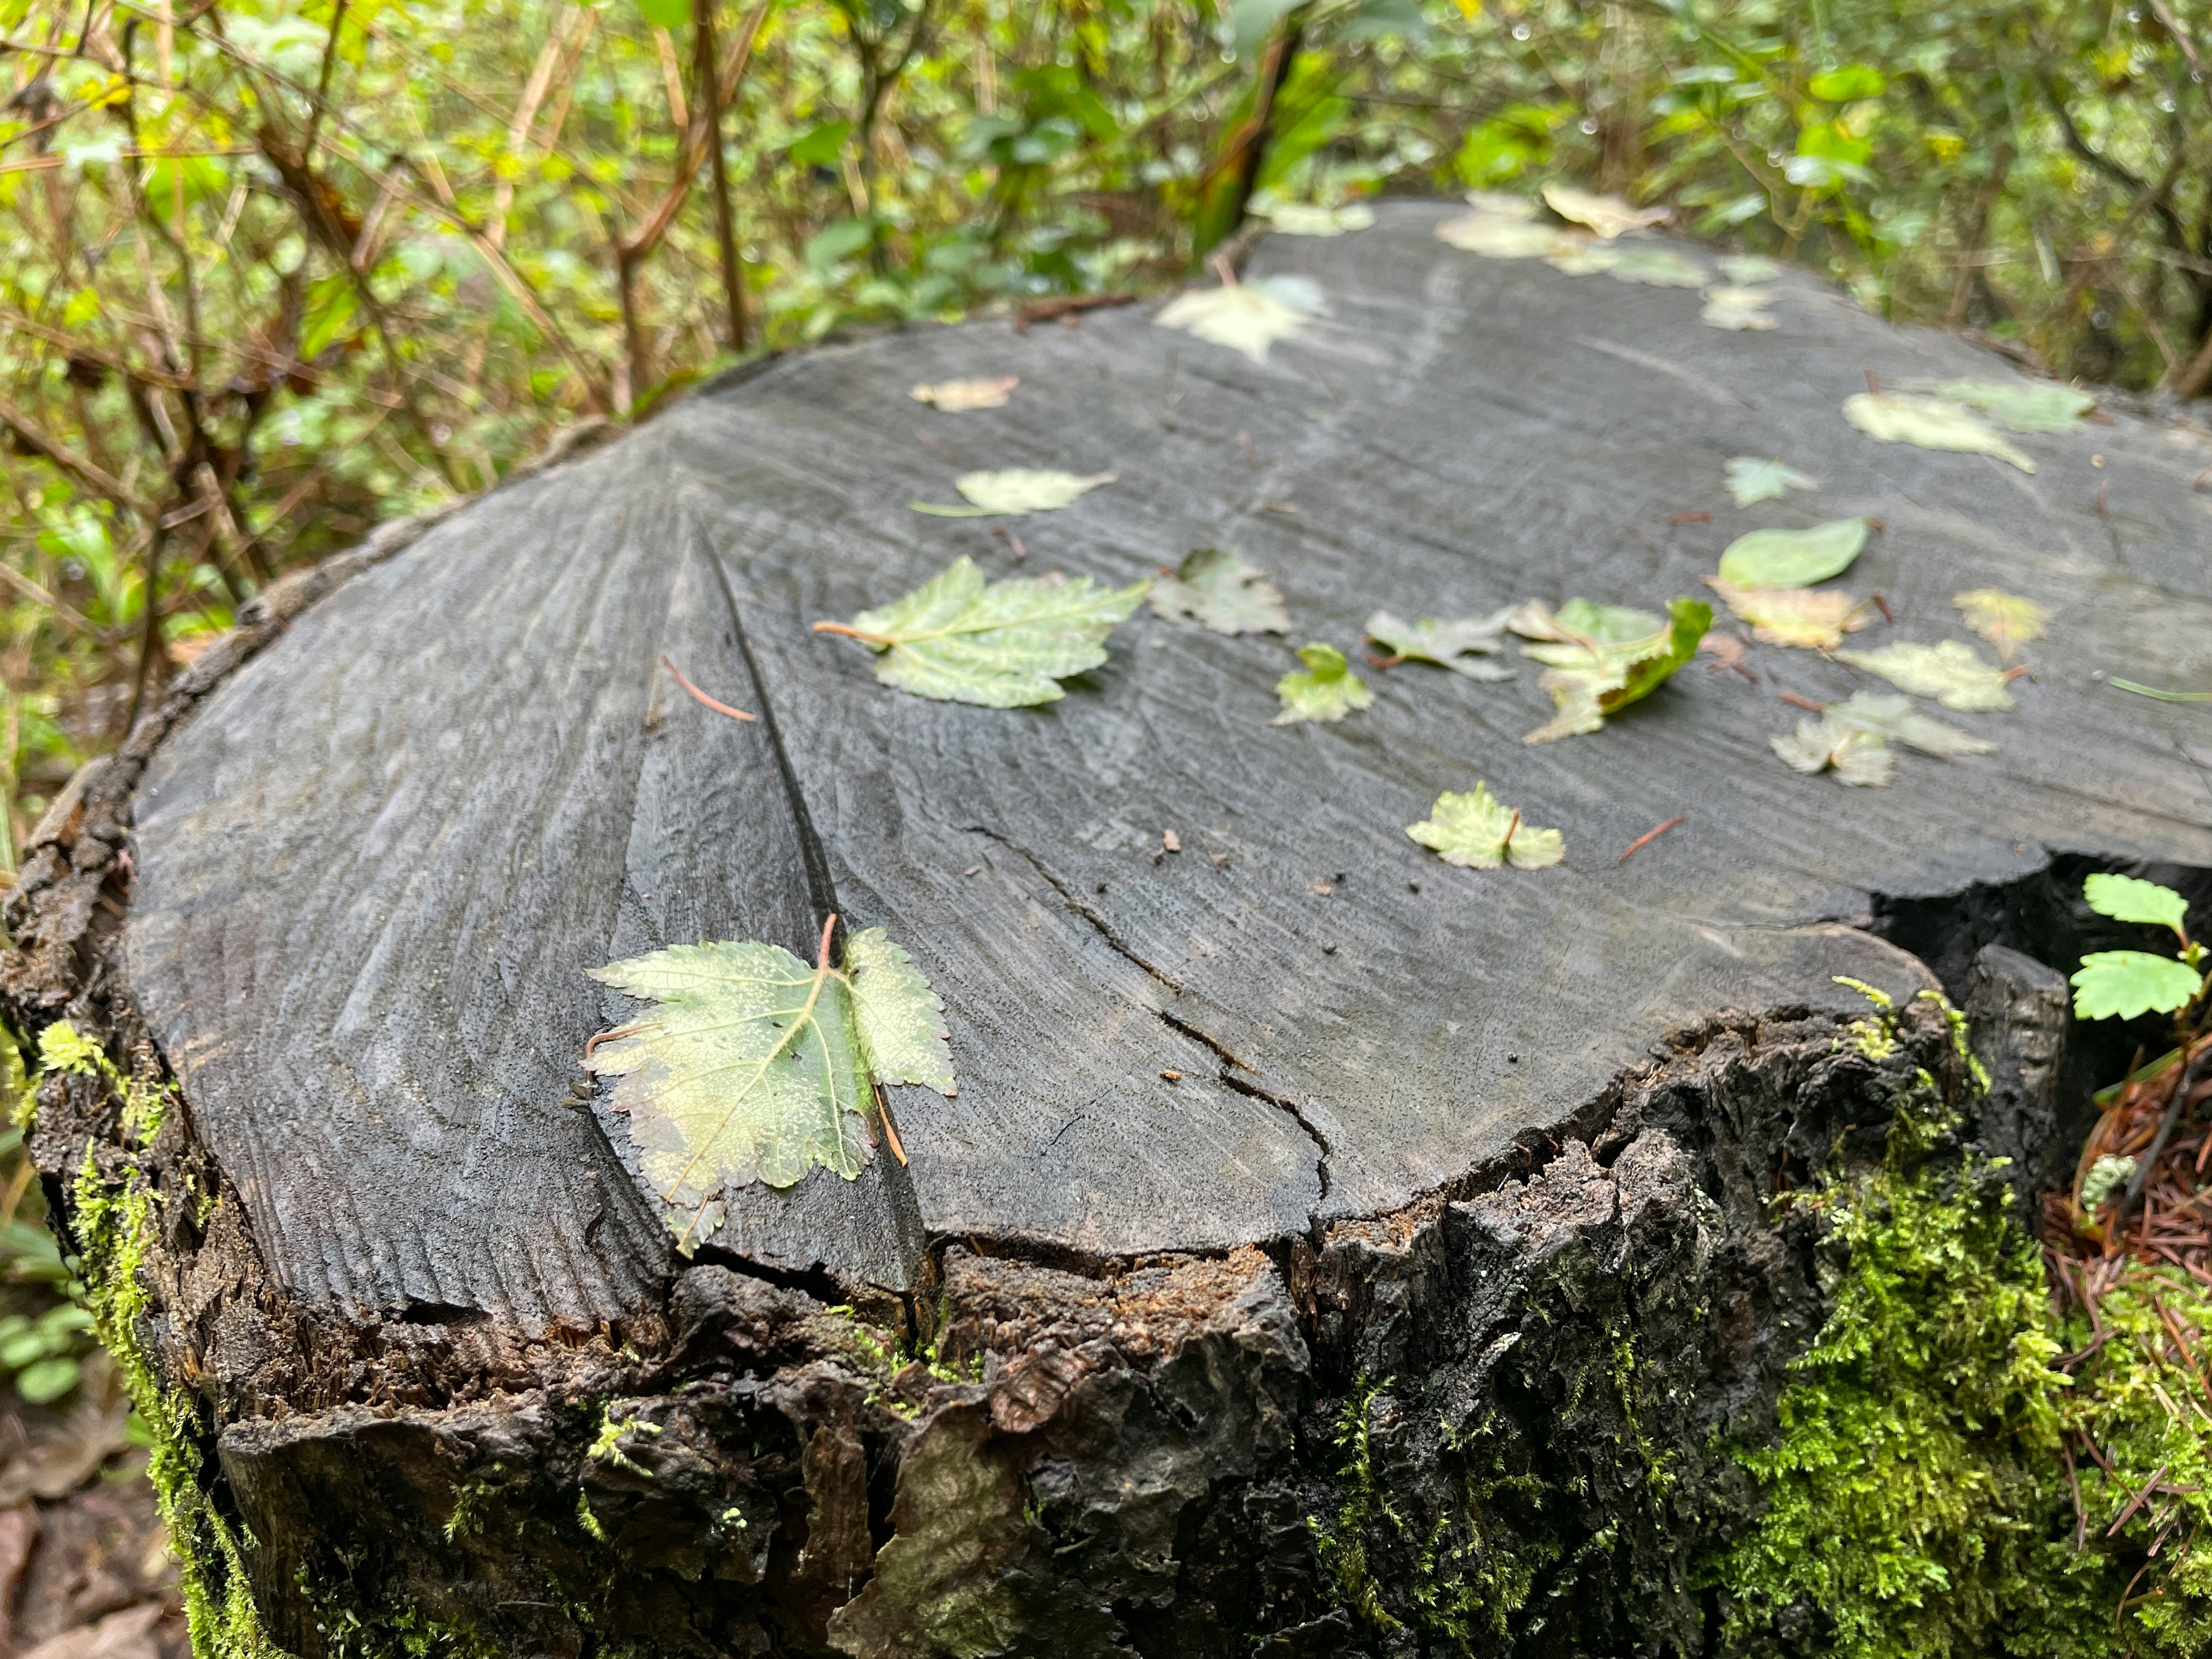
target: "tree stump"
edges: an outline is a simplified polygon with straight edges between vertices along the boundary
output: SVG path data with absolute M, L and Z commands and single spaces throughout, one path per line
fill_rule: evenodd
M 1701 327 L 1696 295 L 1463 253 L 1433 235 L 1450 206 L 1402 202 L 1360 234 L 1261 242 L 1249 272 L 1312 277 L 1330 312 L 1263 365 L 1118 309 L 1020 333 L 991 320 L 836 343 L 731 375 L 614 441 L 276 586 L 40 825 L 13 896 L 0 989 L 26 1035 L 64 1015 L 123 1067 L 43 1081 L 33 1144 L 141 1392 L 202 1638 L 222 1651 L 911 1655 L 1397 1654 L 1462 1638 L 1527 1654 L 1706 1650 L 1715 1615 L 1691 1568 L 1759 1502 L 1719 1440 L 1769 1433 L 1781 1374 L 1822 1317 L 1809 1222 L 1777 1223 L 1775 1185 L 1869 1152 L 1903 1102 L 1930 1093 L 2039 1171 L 2070 1162 L 2063 974 L 2100 927 L 2073 902 L 2081 867 L 2212 866 L 2212 727 L 2203 712 L 2115 691 L 2106 677 L 2196 687 L 2212 668 L 2206 441 L 2140 414 L 2021 442 L 2039 470 L 1870 441 L 1838 412 L 1863 385 L 2016 373 L 1958 338 L 1890 328 L 1802 274 L 1782 276 L 1773 332 Z M 1376 706 L 1338 725 L 1271 727 L 1285 643 L 1135 617 L 1061 702 L 1012 712 L 926 702 L 876 684 L 865 651 L 809 628 L 890 600 L 964 552 L 995 575 L 1064 569 L 1125 584 L 1205 546 L 1231 546 L 1272 574 L 1304 639 L 1352 648 L 1370 611 L 1469 616 L 1533 596 L 1656 606 L 1697 585 L 1741 530 L 1855 514 L 1882 523 L 1850 577 L 1897 618 L 1873 643 L 1959 635 L 1954 592 L 2001 586 L 2057 613 L 2010 714 L 1962 716 L 1996 753 L 1902 762 L 1895 787 L 1849 790 L 1783 768 L 1767 738 L 1861 682 L 1820 653 L 1753 647 L 1746 675 L 1696 664 L 1595 734 L 1528 748 L 1544 694 L 1411 665 L 1369 672 Z M 768 939 L 806 957 L 830 913 L 905 944 L 946 1002 L 959 1092 L 890 1091 L 908 1163 L 728 1194 L 726 1222 L 683 1256 L 606 1096 L 574 1094 L 584 1043 L 635 1009 L 585 971 L 670 941 Z M 1444 866 L 1403 830 L 1477 778 L 1568 841 L 1563 868 L 1480 873 Z M 1069 509 L 988 525 L 913 514 L 964 470 L 1019 465 L 1117 475 Z M 1778 456 L 1820 479 L 1820 494 L 1735 510 L 1721 486 L 1732 455 Z M 1010 407 L 947 416 L 908 400 L 915 382 L 1018 374 Z M 1931 989 L 1972 1004 L 1997 1084 L 1978 1097 Z M 1850 1037 L 1869 1004 L 1848 978 L 1894 998 L 1893 1048 Z M 702 708 L 660 672 L 663 656 L 755 724 Z

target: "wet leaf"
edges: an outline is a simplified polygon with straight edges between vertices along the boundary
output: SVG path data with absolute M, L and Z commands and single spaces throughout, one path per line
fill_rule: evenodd
M 2179 933 L 2184 933 L 2188 902 L 2181 894 L 2162 885 L 2140 878 L 2110 873 L 2098 873 L 2087 877 L 2082 896 L 2094 912 L 2118 921 L 2168 927 Z
M 1669 603 L 1669 622 L 1647 635 L 1629 640 L 1607 640 L 1584 633 L 1578 640 L 1570 636 L 1567 620 L 1577 610 L 1571 603 L 1553 617 L 1540 605 L 1523 605 L 1510 618 L 1516 632 L 1528 632 L 1522 623 L 1552 625 L 1559 641 L 1523 646 L 1523 654 L 1548 665 L 1538 684 L 1553 696 L 1557 712 L 1553 719 L 1523 738 L 1530 745 L 1598 730 L 1606 716 L 1650 694 L 1695 653 L 1699 641 L 1711 624 L 1711 606 L 1697 600 L 1677 599 Z M 1588 606 L 1585 611 L 1601 617 L 1611 608 Z M 1588 621 L 1589 615 L 1576 615 L 1576 621 Z
M 1372 208 L 1364 204 L 1351 204 L 1334 208 L 1306 204 L 1280 203 L 1269 207 L 1261 216 L 1279 234 L 1304 236 L 1332 237 L 1369 228 L 1374 223 L 1375 216 Z
M 641 1174 L 663 1196 L 687 1240 L 717 1194 L 755 1182 L 787 1189 L 817 1166 L 855 1180 L 870 1157 L 864 1119 L 873 1104 L 872 1083 L 915 1082 L 950 1095 L 955 1087 L 942 1005 L 906 953 L 876 928 L 850 937 L 842 969 L 824 960 L 811 969 L 782 947 L 753 941 L 678 945 L 590 971 L 592 977 L 652 1006 L 627 1035 L 600 1042 L 585 1064 L 593 1073 L 618 1078 L 613 1104 L 626 1117 Z
M 2070 978 L 2075 989 L 2074 1013 L 2079 1018 L 2133 1018 L 2147 1012 L 2174 1012 L 2190 1005 L 2203 983 L 2198 972 L 2175 958 L 2134 951 L 2091 952 L 2081 958 L 2081 966 Z
M 1869 624 L 1871 608 L 1845 592 L 1791 587 L 1744 587 L 1714 578 L 1706 579 L 1735 616 L 1752 625 L 1756 638 L 1769 644 L 1816 650 L 1832 650 L 1840 645 L 1844 633 L 1857 631 Z
M 1294 276 L 1279 276 L 1184 293 L 1171 301 L 1153 317 L 1158 325 L 1186 331 L 1202 340 L 1238 351 L 1263 364 L 1273 342 L 1298 336 L 1307 321 L 1327 308 L 1321 289 L 1310 279 Z
M 1718 267 L 1730 283 L 1747 285 L 1771 281 L 1782 274 L 1783 266 L 1774 260 L 1755 255 L 1729 255 L 1717 259 Z
M 2051 612 L 2033 601 L 1993 588 L 1983 588 L 1954 594 L 1951 602 L 1962 611 L 1968 628 L 1996 647 L 2002 660 L 2010 661 L 2022 646 L 2045 635 Z
M 2011 429 L 2022 432 L 2059 433 L 2073 430 L 2083 424 L 2083 417 L 2096 406 L 2096 398 L 2091 394 L 2057 383 L 1970 380 L 1959 380 L 1934 385 L 1927 388 L 1936 395 L 1981 410 Z
M 2036 471 L 2035 462 L 1961 404 L 1946 399 L 1911 393 L 1856 393 L 1844 400 L 1844 413 L 1851 425 L 1882 442 L 1901 442 L 1931 450 L 1984 454 L 2004 461 L 2030 474 Z
M 1996 751 L 1997 744 L 1917 711 L 1907 696 L 1862 690 L 1826 709 L 1826 718 L 1832 722 L 1850 726 L 1942 758 Z
M 1281 595 L 1260 568 L 1228 550 L 1206 549 L 1193 551 L 1182 561 L 1175 577 L 1153 582 L 1149 600 L 1155 613 L 1166 620 L 1192 620 L 1210 630 L 1224 635 L 1289 631 L 1290 619 Z
M 1020 377 L 1011 376 L 956 380 L 930 384 L 916 384 L 908 393 L 914 400 L 931 404 L 945 412 L 961 412 L 1006 406 Z
M 1863 517 L 1832 521 L 1805 529 L 1768 528 L 1753 531 L 1736 539 L 1723 553 L 1717 574 L 1720 580 L 1743 587 L 1804 587 L 1834 577 L 1850 567 L 1865 544 L 1870 523 Z
M 1770 734 L 1769 741 L 1776 754 L 1794 769 L 1810 775 L 1832 769 L 1838 782 L 1850 787 L 1887 787 L 1894 779 L 1895 757 L 1878 735 L 1826 717 L 1799 720 L 1793 734 Z
M 1619 642 L 1642 640 L 1660 630 L 1665 624 L 1658 615 L 1630 607 L 1603 605 L 1577 598 L 1569 599 L 1555 614 L 1540 601 L 1528 601 L 1507 612 L 1506 626 L 1529 640 L 1578 644 L 1591 641 Z
M 1559 863 L 1564 856 L 1564 837 L 1557 829 L 1537 829 L 1522 822 L 1519 812 L 1495 800 L 1486 781 L 1478 782 L 1471 793 L 1440 793 L 1427 819 L 1407 828 L 1409 837 L 1437 851 L 1447 862 L 1468 868 L 1497 869 L 1507 864 L 1523 869 L 1544 868 Z
M 1409 624 L 1387 611 L 1377 611 L 1367 620 L 1364 634 L 1393 657 L 1439 665 L 1476 681 L 1500 681 L 1515 678 L 1512 668 L 1479 659 L 1502 649 L 1504 632 L 1513 612 L 1510 607 L 1486 617 L 1439 620 L 1425 617 Z
M 1105 661 L 1104 641 L 1115 625 L 1130 615 L 1149 586 L 1143 581 L 1119 590 L 1099 587 L 1090 577 L 1014 579 L 986 585 L 974 562 L 963 556 L 934 579 L 892 605 L 863 613 L 849 623 L 817 623 L 815 629 L 858 638 L 879 654 L 874 670 L 880 682 L 924 697 L 1002 708 L 1053 702 L 1064 694 L 1057 681 Z
M 1010 469 L 965 473 L 956 479 L 956 487 L 969 503 L 965 507 L 921 502 L 908 503 L 912 510 L 935 516 L 967 517 L 1018 515 L 1065 508 L 1090 490 L 1115 479 L 1115 474 L 1077 475 L 1053 470 Z
M 1776 459 L 1735 456 L 1726 462 L 1727 487 L 1737 507 L 1746 507 L 1765 500 L 1783 498 L 1789 489 L 1815 490 L 1820 488 L 1819 481 Z
M 1551 254 L 1568 238 L 1555 227 L 1524 218 L 1480 210 L 1439 223 L 1435 234 L 1449 245 L 1490 258 L 1527 258 Z
M 1840 651 L 1836 659 L 1887 679 L 1906 693 L 1929 697 L 1948 708 L 1963 711 L 2005 710 L 2014 706 L 2002 672 L 1984 664 L 1971 647 L 1957 640 L 1946 640 L 1935 646 L 1899 642 L 1873 652 Z
M 1619 197 L 1602 196 L 1560 183 L 1547 183 L 1541 188 L 1543 199 L 1559 216 L 1585 226 L 1607 240 L 1630 231 L 1664 222 L 1671 216 L 1666 207 L 1636 209 Z
M 1283 709 L 1271 723 L 1279 726 L 1308 721 L 1331 722 L 1342 720 L 1351 711 L 1369 708 L 1374 700 L 1372 691 L 1350 669 L 1344 654 L 1333 646 L 1316 641 L 1300 647 L 1297 653 L 1305 670 L 1285 674 L 1276 685 Z
M 1769 307 L 1776 296 L 1771 290 L 1753 287 L 1721 286 L 1708 289 L 1699 319 L 1709 326 L 1734 331 L 1770 331 L 1778 327 L 1779 319 Z

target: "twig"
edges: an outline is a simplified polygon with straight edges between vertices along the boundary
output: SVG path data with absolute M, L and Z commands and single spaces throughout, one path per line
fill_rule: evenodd
M 1632 842 L 1620 855 L 1617 863 L 1624 864 L 1637 852 L 1684 821 L 1683 815 L 1678 815 L 1662 823 Z
M 757 716 L 718 701 L 702 691 L 673 665 L 668 656 L 664 653 L 659 658 L 660 664 L 686 693 L 709 709 L 738 720 L 750 723 L 755 721 Z
M 2103 1535 L 2107 1538 L 2112 1537 L 2150 1497 L 2167 1472 L 2167 1466 L 2161 1464 L 2142 1490 L 2132 1498 Z

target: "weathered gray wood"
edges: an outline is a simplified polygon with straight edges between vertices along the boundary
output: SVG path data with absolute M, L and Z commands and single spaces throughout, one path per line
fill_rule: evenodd
M 665 1233 L 620 1158 L 621 1121 L 562 1104 L 584 1039 L 623 1018 L 583 969 L 665 939 L 767 937 L 806 952 L 823 910 L 891 927 L 948 1002 L 960 1096 L 895 1093 L 912 1168 L 745 1196 L 720 1243 L 767 1265 L 901 1287 L 927 1233 L 1109 1254 L 1225 1247 L 1400 1206 L 1571 1119 L 1667 1029 L 1722 1007 L 1846 1006 L 1838 973 L 1910 992 L 1918 964 L 1850 927 L 1879 894 L 1934 894 L 2027 873 L 2057 850 L 2212 864 L 2212 739 L 2203 712 L 2125 697 L 2094 677 L 2212 683 L 2212 523 L 2190 482 L 2212 456 L 2142 420 L 2021 441 L 2041 471 L 1873 443 L 1839 416 L 1863 379 L 2011 372 L 1954 339 L 1891 330 L 1807 277 L 1784 278 L 1778 331 L 1735 335 L 1698 326 L 1696 296 L 1474 258 L 1433 239 L 1443 207 L 1401 204 L 1358 236 L 1263 243 L 1253 268 L 1317 278 L 1333 319 L 1264 368 L 1121 311 L 1020 337 L 992 322 L 819 349 L 684 404 L 601 453 L 477 504 L 312 609 L 162 746 L 141 793 L 127 980 L 281 1279 L 310 1300 L 596 1322 L 631 1310 L 667 1270 Z M 995 574 L 1059 568 L 1133 580 L 1203 544 L 1231 544 L 1273 573 L 1305 637 L 1353 647 L 1370 611 L 1463 615 L 1532 595 L 1655 605 L 1687 592 L 1741 529 L 1859 513 L 1885 521 L 1850 585 L 1884 593 L 1899 620 L 1856 643 L 1960 635 L 1950 593 L 2000 585 L 2060 611 L 2011 715 L 1959 717 L 2003 748 L 1952 764 L 1905 757 L 1898 788 L 1854 792 L 1784 770 L 1765 744 L 1799 716 L 1773 695 L 1842 696 L 1854 676 L 1808 653 L 1759 652 L 1759 685 L 1696 667 L 1603 733 L 1530 750 L 1519 739 L 1549 712 L 1531 670 L 1498 687 L 1410 666 L 1376 675 L 1377 706 L 1337 727 L 1269 728 L 1285 647 L 1135 619 L 1061 703 L 1016 714 L 925 702 L 879 688 L 860 647 L 808 630 L 899 594 L 966 551 Z M 1402 835 L 1437 793 L 1477 780 L 1569 839 L 1565 869 L 1485 876 L 1446 868 Z M 1074 508 L 1016 521 L 1026 564 L 982 525 L 911 514 L 969 466 L 1117 471 Z M 1720 487 L 1723 461 L 1780 454 L 1826 487 L 1739 514 Z M 912 382 L 986 373 L 1024 377 L 1012 408 L 946 417 L 907 399 Z M 699 708 L 655 670 L 664 651 L 708 691 L 765 716 L 744 726 Z M 1622 866 L 1620 848 L 1678 812 L 1686 823 Z

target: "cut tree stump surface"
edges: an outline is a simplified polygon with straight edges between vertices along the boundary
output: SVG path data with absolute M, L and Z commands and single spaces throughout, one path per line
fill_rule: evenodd
M 2040 470 L 1873 441 L 1839 412 L 1866 381 L 2016 373 L 1956 338 L 1890 328 L 1802 274 L 1782 277 L 1775 332 L 1702 327 L 1697 295 L 1474 256 L 1435 240 L 1449 204 L 1395 204 L 1364 234 L 1262 242 L 1247 275 L 1303 273 L 1327 293 L 1329 317 L 1261 365 L 1121 309 L 1018 335 L 1000 320 L 904 331 L 789 357 L 689 399 L 611 447 L 477 502 L 315 605 L 210 696 L 158 752 L 139 792 L 126 980 L 278 1279 L 310 1301 L 546 1322 L 617 1318 L 665 1282 L 671 1235 L 625 1161 L 623 1119 L 563 1104 L 586 1040 L 635 1012 L 585 970 L 669 942 L 760 938 L 811 957 L 823 913 L 890 929 L 945 1000 L 960 1092 L 891 1091 L 910 1164 L 738 1194 L 714 1245 L 768 1266 L 903 1289 L 929 1236 L 994 1239 L 1091 1255 L 1222 1249 L 1399 1207 L 1568 1122 L 1668 1030 L 1723 1008 L 1848 1007 L 1847 974 L 1904 994 L 1929 981 L 1916 961 L 1863 932 L 1874 895 L 1932 895 L 2028 874 L 2056 852 L 2212 864 L 2212 710 L 2145 702 L 2100 680 L 2212 685 L 2212 497 L 2191 491 L 2212 447 L 2136 417 L 2016 440 Z M 1758 684 L 1698 662 L 1597 734 L 1524 747 L 1551 708 L 1528 663 L 1505 685 L 1357 659 L 1368 614 L 1474 616 L 1531 596 L 1659 607 L 1698 585 L 1735 534 L 1857 514 L 1884 523 L 1844 583 L 1897 616 L 1851 644 L 1966 638 L 1951 594 L 2002 586 L 2057 613 L 2008 714 L 1948 715 L 2001 748 L 1950 763 L 1901 753 L 1896 787 L 1854 791 L 1784 769 L 1766 741 L 1804 716 L 1778 690 L 1828 702 L 1874 682 L 1811 653 L 1753 648 Z M 1205 546 L 1231 546 L 1271 573 L 1295 619 L 1291 638 L 1223 637 L 1139 612 L 1058 703 L 1013 712 L 926 702 L 878 685 L 863 647 L 810 629 L 898 597 L 964 552 L 994 576 L 1062 570 L 1127 584 Z M 1567 839 L 1563 868 L 1483 874 L 1449 867 L 1405 836 L 1437 795 L 1477 781 Z M 996 521 L 923 516 L 961 471 L 1010 465 L 1118 475 L 1066 511 Z M 1377 700 L 1340 725 L 1271 727 L 1289 647 L 1312 639 L 1352 653 Z M 1722 485 L 1731 456 L 1779 456 L 1824 487 L 1737 511 Z M 1009 407 L 948 416 L 908 399 L 915 382 L 1019 374 Z M 708 693 L 763 717 L 742 725 L 693 702 L 659 670 L 663 653 Z M 1682 824 L 1620 863 L 1629 842 L 1678 814 Z

